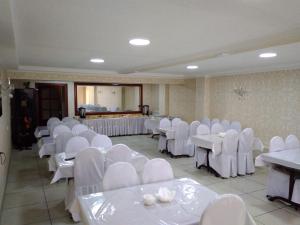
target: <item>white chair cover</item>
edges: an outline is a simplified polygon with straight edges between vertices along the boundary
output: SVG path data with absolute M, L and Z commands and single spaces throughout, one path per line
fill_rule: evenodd
M 62 122 L 65 122 L 63 123 L 74 120 L 73 117 L 65 117 L 62 119 Z
M 229 178 L 230 176 L 235 177 L 237 176 L 237 155 L 238 139 L 238 135 L 237 131 L 231 129 L 227 131 L 222 144 L 222 149 L 221 153 L 217 155 L 213 155 L 210 151 L 209 156 L 210 166 L 224 178 Z
M 192 156 L 193 154 L 193 152 L 189 152 L 188 146 L 187 143 L 189 136 L 189 126 L 186 122 L 182 121 L 180 122 L 175 127 L 175 139 L 168 140 L 168 151 L 172 153 L 171 154 L 175 156 L 182 155 L 187 155 Z
M 88 127 L 86 125 L 80 124 L 75 124 L 77 125 L 73 126 L 72 131 L 73 135 L 78 135 L 82 132 L 88 130 Z
M 293 190 L 292 201 L 298 204 L 300 204 L 300 181 L 299 179 L 295 181 L 294 188 Z
M 74 182 L 68 182 L 68 188 L 66 200 L 66 207 L 72 215 L 73 220 L 77 222 L 80 221 L 80 212 L 77 197 L 80 196 L 99 192 L 103 191 L 102 182 L 104 174 L 104 156 L 98 149 L 94 148 L 88 148 L 78 153 L 74 162 Z
M 145 164 L 142 177 L 142 180 L 144 184 L 157 182 L 169 180 L 174 179 L 174 174 L 171 165 L 164 159 L 159 158 L 155 158 L 150 160 Z
M 56 138 L 59 134 L 69 132 L 71 132 L 71 129 L 68 127 L 62 124 L 61 124 L 57 126 L 53 129 L 53 138 Z
M 235 130 L 239 133 L 241 132 L 241 123 L 237 121 L 233 121 L 230 126 L 230 129 L 234 129 Z
M 66 158 L 72 158 L 76 156 L 79 152 L 89 147 L 90 146 L 88 142 L 85 138 L 79 136 L 75 136 L 75 137 L 70 138 L 67 143 L 65 149 Z
M 53 134 L 54 128 L 58 126 L 59 125 L 63 124 L 63 122 L 59 121 L 55 121 L 51 123 L 50 126 L 49 130 L 50 136 L 51 137 L 53 137 Z
M 171 122 L 171 126 L 174 127 L 178 125 L 182 120 L 179 118 L 174 118 Z
M 105 168 L 107 168 L 112 164 L 116 163 L 117 162 L 129 162 L 131 159 L 131 149 L 127 146 L 123 144 L 118 144 L 113 146 L 107 151 L 106 156 Z
M 211 128 L 211 134 L 217 134 L 223 132 L 224 132 L 224 130 L 223 126 L 219 123 L 214 123 Z
M 230 122 L 227 120 L 222 120 L 221 123 L 222 127 L 223 125 L 224 131 L 226 131 L 230 129 Z
M 300 148 L 300 144 L 299 140 L 295 135 L 291 134 L 287 136 L 285 140 L 285 149 L 293 149 Z
M 206 117 L 204 118 L 200 121 L 202 125 L 203 124 L 204 124 L 208 126 L 209 128 L 211 126 L 211 122 L 209 118 Z
M 74 120 L 70 120 L 66 122 L 63 123 L 71 129 L 76 125 L 81 123 L 77 120 L 73 119 Z
M 97 134 L 97 133 L 92 130 L 88 129 L 89 130 L 86 130 L 78 134 L 78 136 L 80 136 L 86 138 L 90 144 L 91 144 L 91 143 L 93 139 Z
M 55 139 L 55 150 L 56 150 L 55 154 L 62 153 L 60 152 L 65 152 L 65 148 L 68 141 L 70 139 L 74 136 L 73 135 L 71 131 L 68 132 L 62 133 L 60 133 Z
M 96 134 L 93 138 L 91 142 L 91 145 L 92 147 L 101 148 L 107 149 L 112 147 L 112 142 L 110 138 L 106 135 L 102 135 Z
M 130 164 L 132 164 L 134 168 L 135 168 L 138 175 L 140 178 L 142 175 L 142 173 L 144 169 L 145 164 L 150 160 L 145 156 L 141 155 L 139 155 L 135 157 L 130 160 Z
M 55 117 L 52 117 L 48 119 L 47 124 L 48 130 L 50 128 L 51 124 L 56 122 L 60 122 L 59 118 Z
M 158 143 L 158 149 L 161 151 L 165 150 L 167 147 L 167 145 L 166 136 L 161 134 L 160 135 Z M 171 126 L 171 122 L 168 118 L 164 118 L 160 120 L 159 128 L 164 128 L 162 129 L 170 128 Z
M 226 194 L 219 197 L 214 201 L 210 203 L 204 211 L 201 218 L 200 225 L 246 225 L 247 213 L 246 207 L 244 202 L 243 201 L 239 196 L 231 194 Z
M 220 123 L 220 120 L 216 118 L 214 118 L 213 120 L 212 118 L 211 125 L 212 126 L 217 123 Z
M 194 121 L 190 124 L 189 129 L 189 137 L 187 142 L 188 154 L 190 156 L 194 156 L 195 152 L 195 146 L 191 141 L 191 137 L 197 135 L 197 129 L 198 127 L 201 123 L 198 121 Z
M 198 167 L 202 165 L 207 165 L 207 150 L 205 150 L 202 148 L 196 146 L 195 151 L 194 162 L 195 160 L 196 166 L 197 167 Z M 197 135 L 206 135 L 210 134 L 210 129 L 207 125 L 203 124 L 200 124 L 197 129 Z
M 289 175 L 286 173 L 276 168 L 276 166 L 272 165 L 271 165 L 269 169 L 269 171 L 267 179 L 267 195 L 272 196 L 280 196 L 284 198 L 288 198 L 289 188 Z M 274 136 L 270 141 L 269 148 L 269 152 L 273 152 L 286 150 L 285 149 L 285 144 L 283 138 L 278 136 Z
M 253 150 L 255 137 L 254 139 L 254 133 L 252 128 L 245 128 L 241 133 L 239 137 L 238 150 L 238 173 L 239 175 L 243 175 L 256 172 L 255 171 L 255 170 L 253 158 Z
M 139 184 L 139 179 L 137 173 L 135 169 L 130 163 L 126 162 L 118 162 L 109 166 L 105 173 L 103 180 L 103 187 L 104 191 L 112 190 L 122 188 L 133 186 L 135 186 Z

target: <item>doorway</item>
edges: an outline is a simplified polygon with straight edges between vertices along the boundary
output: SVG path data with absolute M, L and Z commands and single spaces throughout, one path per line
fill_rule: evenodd
M 68 103 L 67 88 L 67 84 L 49 83 L 36 83 L 36 87 L 38 90 L 38 124 L 41 126 L 46 125 L 47 121 L 50 117 L 58 117 L 60 120 L 64 117 L 68 116 Z

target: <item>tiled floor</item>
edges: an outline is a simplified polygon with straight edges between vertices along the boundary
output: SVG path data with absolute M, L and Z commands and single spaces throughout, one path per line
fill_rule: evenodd
M 65 225 L 73 223 L 64 209 L 64 198 L 66 185 L 64 181 L 51 185 L 49 183 L 52 175 L 47 169 L 47 158 L 40 159 L 35 151 L 30 150 L 26 151 L 13 151 L 8 178 L 8 182 L 3 207 L 0 225 Z M 112 137 L 114 144 L 119 143 L 123 143 L 151 158 L 158 157 L 166 158 L 171 164 L 174 170 L 176 177 L 190 177 L 213 190 L 221 194 L 226 193 L 234 193 L 240 195 L 246 203 L 249 211 L 253 216 L 259 225 L 288 225 L 300 225 L 300 211 L 296 211 L 279 202 L 269 202 L 265 197 L 265 192 L 266 170 L 258 168 L 255 175 L 226 179 L 216 178 L 211 174 L 207 173 L 205 169 L 196 169 L 191 158 L 181 158 L 173 159 L 157 151 L 157 141 L 146 136 Z

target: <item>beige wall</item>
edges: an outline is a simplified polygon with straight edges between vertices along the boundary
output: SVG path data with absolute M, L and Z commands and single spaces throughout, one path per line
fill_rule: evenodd
M 2 97 L 2 115 L 0 118 L 0 140 L 1 146 L 0 151 L 5 153 L 6 155 L 6 160 L 4 165 L 0 165 L 0 212 L 2 207 L 3 196 L 6 184 L 6 180 L 7 176 L 9 162 L 10 158 L 11 146 L 11 137 L 10 116 L 10 99 L 8 95 L 8 92 L 3 90 L 3 87 L 1 91 Z M 4 86 L 8 84 L 5 81 L 5 74 L 0 69 L 0 71 L 2 86 L 4 81 Z

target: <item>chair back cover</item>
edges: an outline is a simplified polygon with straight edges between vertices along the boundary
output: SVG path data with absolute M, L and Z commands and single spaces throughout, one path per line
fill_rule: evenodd
M 234 129 L 235 130 L 239 133 L 241 132 L 241 123 L 238 121 L 233 121 L 230 126 L 230 129 Z
M 200 121 L 202 125 L 203 124 L 204 124 L 208 126 L 209 128 L 211 126 L 211 122 L 209 118 L 206 117 L 204 118 Z
M 216 118 L 214 118 L 213 120 L 212 118 L 211 125 L 212 126 L 217 123 L 220 123 L 220 120 Z
M 68 127 L 62 124 L 61 124 L 57 126 L 53 129 L 53 137 L 56 138 L 59 134 L 67 132 L 71 132 L 71 129 Z
M 186 140 L 186 142 L 189 136 L 189 127 L 188 123 L 187 123 L 183 121 L 179 122 L 175 127 L 175 141 L 178 140 Z
M 200 225 L 246 225 L 246 222 L 247 212 L 245 204 L 241 198 L 239 196 L 231 194 L 226 194 L 219 197 L 214 201 L 210 203 L 204 211 L 202 215 Z
M 227 120 L 222 120 L 221 123 L 222 127 L 223 125 L 224 131 L 226 131 L 230 129 L 230 122 Z
M 203 135 L 210 134 L 210 129 L 207 125 L 203 124 L 200 124 L 197 129 L 197 135 Z
M 300 144 L 299 140 L 295 135 L 291 134 L 287 136 L 285 140 L 285 149 L 293 149 L 300 148 Z
M 63 123 L 71 129 L 76 125 L 81 123 L 77 120 L 73 119 L 65 122 Z
M 159 128 L 170 128 L 171 126 L 171 122 L 168 118 L 165 118 L 161 119 L 159 124 Z
M 53 132 L 55 127 L 64 123 L 60 121 L 55 121 L 50 124 L 49 133 L 52 138 L 53 136 Z
M 240 133 L 239 137 L 238 150 L 238 152 L 242 152 L 246 153 L 247 152 L 251 152 L 253 150 L 254 144 L 254 133 L 252 128 L 246 128 Z
M 190 124 L 189 129 L 189 136 L 191 137 L 197 135 L 197 129 L 200 125 L 200 122 L 198 121 L 194 121 Z
M 106 135 L 104 135 L 96 134 L 93 138 L 91 142 L 91 145 L 92 147 L 101 148 L 107 149 L 112 147 L 112 142 L 110 138 Z
M 75 124 L 77 125 L 73 126 L 72 131 L 73 135 L 78 135 L 82 132 L 88 130 L 88 127 L 86 125 L 80 124 Z
M 182 120 L 179 118 L 174 118 L 171 122 L 171 126 L 174 127 L 176 127 Z
M 65 122 L 63 123 L 74 120 L 73 117 L 65 117 L 62 119 L 62 122 Z
M 73 137 L 73 135 L 71 131 L 67 132 L 66 132 L 58 134 L 55 139 L 55 148 L 56 154 L 63 152 L 65 152 L 65 148 L 67 143 L 69 139 Z
M 74 173 L 75 195 L 77 196 L 100 192 L 102 191 L 102 182 L 104 174 L 104 156 L 99 150 L 95 148 L 90 147 L 83 150 L 76 155 L 74 166 Z
M 157 182 L 169 180 L 174 179 L 174 174 L 171 165 L 164 159 L 159 158 L 155 158 L 150 160 L 145 164 L 142 177 L 142 180 L 144 184 Z
M 97 133 L 90 129 L 89 129 L 87 130 L 86 130 L 78 134 L 78 136 L 80 136 L 86 138 L 90 144 L 91 144 L 91 143 L 93 139 L 97 134 Z
M 238 132 L 235 130 L 231 129 L 227 131 L 224 138 L 222 146 L 222 153 L 235 155 L 237 154 L 238 140 Z
M 145 164 L 150 160 L 145 156 L 143 155 L 139 155 L 135 157 L 130 160 L 130 164 L 132 164 L 134 168 L 135 168 L 137 173 L 140 174 L 143 172 Z
M 135 169 L 130 163 L 126 162 L 118 162 L 109 166 L 104 175 L 103 182 L 103 187 L 104 191 L 112 190 L 122 188 L 133 186 L 135 186 L 139 184 L 139 179 L 137 173 Z
M 59 118 L 55 117 L 52 117 L 48 119 L 47 124 L 48 129 L 49 129 L 52 123 L 56 122 L 60 122 Z
M 273 152 L 285 150 L 285 144 L 283 138 L 278 136 L 273 137 L 270 141 L 269 148 L 269 152 Z
M 217 134 L 221 132 L 224 132 L 224 130 L 223 126 L 219 123 L 214 123 L 211 128 L 211 134 Z
M 79 152 L 89 147 L 90 146 L 88 141 L 84 138 L 79 136 L 75 136 L 75 137 L 70 138 L 67 143 L 65 149 L 65 153 L 67 158 L 72 158 L 76 156 Z
M 131 159 L 131 153 L 132 153 L 131 149 L 127 146 L 123 144 L 118 144 L 113 146 L 107 151 L 106 156 L 106 168 L 107 168 L 112 164 L 113 164 L 117 162 L 129 162 Z

